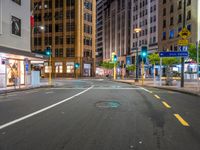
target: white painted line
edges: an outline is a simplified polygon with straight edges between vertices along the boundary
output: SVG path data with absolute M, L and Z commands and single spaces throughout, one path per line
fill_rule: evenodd
M 51 94 L 55 92 L 52 91 L 48 91 L 50 92 L 45 92 L 45 94 Z
M 95 88 L 95 87 L 91 90 L 96 90 L 96 89 L 101 90 L 105 90 L 109 89 L 114 90 L 141 90 L 141 88 L 123 88 L 115 87 L 117 88 L 109 87 L 111 88 L 107 87 L 97 87 Z M 52 88 L 50 89 L 57 90 L 77 90 L 88 89 L 86 88 Z
M 118 87 L 114 88 L 108 88 L 110 87 L 106 88 L 103 88 L 99 87 L 101 88 L 94 88 L 91 90 L 110 90 L 108 89 L 113 90 L 141 90 L 141 88 L 116 88 Z
M 152 94 L 153 92 L 145 88 L 141 87 L 139 88 L 142 89 L 147 92 Z
M 7 123 L 0 126 L 0 130 L 12 125 L 13 125 L 24 120 L 34 116 L 48 110 L 57 106 L 70 100 L 88 91 L 93 88 L 93 86 L 75 95 L 63 100 L 59 102 L 49 106 L 37 111 L 23 117 L 17 119 L 13 121 Z
M 88 89 L 86 88 L 52 88 L 50 89 L 57 90 L 67 90 L 74 89 L 81 90 Z

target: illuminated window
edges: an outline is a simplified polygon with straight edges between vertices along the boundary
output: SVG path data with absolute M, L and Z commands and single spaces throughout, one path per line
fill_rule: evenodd
M 66 65 L 66 72 L 69 73 L 74 73 L 74 62 L 67 62 Z
M 58 73 L 63 73 L 63 63 L 61 62 L 55 62 L 55 72 Z

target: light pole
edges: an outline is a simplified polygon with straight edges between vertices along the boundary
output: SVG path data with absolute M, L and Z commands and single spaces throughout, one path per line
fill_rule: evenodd
M 137 43 L 136 56 L 136 77 L 135 82 L 138 82 L 139 80 L 139 62 L 138 57 L 139 43 L 139 33 L 141 30 L 141 28 L 135 28 L 134 31 L 136 33 L 137 39 Z

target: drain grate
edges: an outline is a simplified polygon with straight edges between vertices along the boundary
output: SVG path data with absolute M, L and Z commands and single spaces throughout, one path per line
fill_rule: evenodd
M 120 105 L 120 103 L 116 101 L 100 101 L 98 102 L 94 105 L 98 108 L 102 108 L 109 109 L 109 108 L 114 109 L 118 108 Z

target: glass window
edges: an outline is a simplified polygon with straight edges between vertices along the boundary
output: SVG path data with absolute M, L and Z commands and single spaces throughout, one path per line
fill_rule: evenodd
M 55 72 L 58 73 L 63 73 L 63 63 L 61 62 L 55 62 Z
M 12 34 L 19 36 L 21 36 L 21 19 L 20 19 L 16 17 L 12 16 L 11 20 L 12 26 Z
M 21 0 L 11 0 L 14 2 L 20 5 L 21 5 Z
M 66 72 L 69 73 L 74 73 L 74 62 L 67 62 L 66 65 Z
M 170 34 L 169 38 L 171 39 L 174 38 L 174 30 L 170 30 Z

